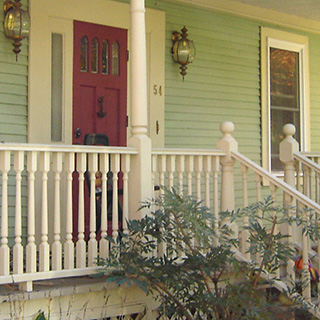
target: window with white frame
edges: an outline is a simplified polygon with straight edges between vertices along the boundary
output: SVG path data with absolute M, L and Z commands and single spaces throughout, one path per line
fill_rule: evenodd
M 283 167 L 279 159 L 279 145 L 284 137 L 282 130 L 283 126 L 288 123 L 294 124 L 296 128 L 295 138 L 299 143 L 302 151 L 307 147 L 309 126 L 308 117 L 309 104 L 308 83 L 308 41 L 307 37 L 299 35 L 268 28 L 261 28 L 261 96 L 262 112 L 261 116 L 262 124 L 262 157 L 263 167 L 270 171 L 282 171 Z

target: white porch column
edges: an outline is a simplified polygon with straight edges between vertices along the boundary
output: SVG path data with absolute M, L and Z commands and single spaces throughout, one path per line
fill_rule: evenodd
M 147 116 L 147 76 L 146 69 L 147 65 L 146 56 L 145 14 L 145 9 L 144 0 L 131 0 L 130 5 L 131 20 L 130 33 L 130 95 L 131 117 L 130 121 L 132 137 L 128 141 L 128 146 L 133 147 L 138 149 L 139 154 L 132 159 L 129 181 L 129 201 L 130 219 L 139 219 L 144 213 L 138 210 L 142 202 L 151 198 L 152 194 L 151 171 L 151 141 L 147 134 L 148 117 Z

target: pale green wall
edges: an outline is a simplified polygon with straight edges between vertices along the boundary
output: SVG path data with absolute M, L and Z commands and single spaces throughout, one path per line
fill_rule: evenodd
M 0 141 L 11 142 L 27 142 L 27 91 L 28 79 L 27 75 L 28 71 L 28 55 L 27 57 L 28 44 L 27 40 L 23 40 L 22 51 L 19 55 L 18 62 L 16 62 L 15 54 L 12 51 L 13 48 L 11 40 L 6 38 L 3 29 L 3 11 L 2 11 L 4 0 L 0 0 L 0 6 L 1 10 L 0 15 Z M 27 1 L 22 1 L 25 7 Z
M 166 11 L 166 95 L 165 106 L 166 132 L 166 146 L 173 147 L 209 148 L 215 146 L 217 140 L 221 135 L 219 131 L 219 126 L 222 121 L 229 120 L 233 121 L 236 127 L 235 136 L 239 142 L 239 149 L 253 160 L 259 163 L 261 159 L 260 118 L 260 27 L 265 26 L 277 28 L 277 26 L 230 15 L 179 4 L 147 0 L 147 6 Z M 293 30 L 285 29 L 287 31 L 306 35 L 309 39 L 310 67 L 311 134 L 311 144 L 313 150 L 320 150 L 320 35 L 306 33 Z M 181 79 L 178 66 L 173 63 L 170 52 L 171 44 L 171 31 L 180 30 L 185 24 L 188 29 L 189 37 L 195 42 L 197 53 L 194 63 L 189 67 L 184 83 Z
M 16 57 L 12 50 L 13 48 L 11 39 L 6 38 L 3 29 L 3 16 L 2 11 L 4 0 L 0 0 L 0 90 L 0 142 L 7 142 L 22 143 L 27 142 L 27 122 L 28 100 L 28 42 L 26 39 L 22 41 L 21 52 L 18 57 L 18 61 L 16 61 Z M 15 184 L 13 171 L 9 172 L 9 195 L 8 199 L 9 205 L 9 234 L 14 234 L 14 228 Z M 26 232 L 27 220 L 26 216 L 27 214 L 26 205 L 27 200 L 26 193 L 26 177 L 22 181 L 22 223 L 23 227 L 22 231 L 25 236 Z M 23 1 L 23 8 L 26 9 L 27 0 Z M 9 244 L 13 245 L 13 238 L 9 238 Z M 2 195 L 0 191 L 0 201 Z M 0 187 L 1 189 L 1 180 Z
M 239 143 L 239 150 L 257 163 L 261 161 L 260 85 L 260 29 L 262 25 L 277 28 L 276 26 L 230 15 L 162 0 L 146 0 L 147 6 L 165 11 L 166 15 L 165 114 L 165 147 L 214 148 L 221 135 L 219 128 L 222 121 L 229 120 L 235 123 L 236 130 L 234 134 Z M 11 41 L 4 37 L 2 23 L 3 15 L 0 14 L 0 141 L 15 142 L 27 142 L 27 136 L 27 40 L 23 41 L 22 52 L 17 63 L 12 52 Z M 304 34 L 309 37 L 311 114 L 312 150 L 320 150 L 320 35 L 311 34 L 285 29 L 289 31 Z M 184 82 L 179 74 L 179 66 L 173 63 L 170 51 L 172 46 L 171 33 L 175 30 L 179 31 L 185 24 L 188 29 L 190 38 L 194 40 L 197 51 L 196 58 L 193 64 L 189 66 L 187 75 Z M 4 0 L 0 0 L 0 5 L 3 5 Z M 23 0 L 25 6 L 28 0 Z M 119 0 L 125 2 L 129 0 Z

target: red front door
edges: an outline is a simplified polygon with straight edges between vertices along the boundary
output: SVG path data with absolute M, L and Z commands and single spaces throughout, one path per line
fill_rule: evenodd
M 126 146 L 127 100 L 127 30 L 123 29 L 89 23 L 74 21 L 74 48 L 73 81 L 73 144 L 83 144 L 86 133 L 101 133 L 108 136 L 110 146 Z M 77 239 L 78 227 L 78 174 L 74 172 L 73 196 L 74 216 L 73 223 L 74 239 Z M 85 231 L 86 237 L 89 233 L 89 223 L 90 219 L 89 200 L 89 191 L 85 183 Z
M 111 146 L 126 146 L 126 133 L 127 111 L 126 105 L 127 99 L 127 30 L 123 29 L 89 23 L 77 21 L 74 21 L 74 54 L 73 77 L 73 144 L 83 144 L 85 134 L 90 133 L 102 133 L 107 135 Z

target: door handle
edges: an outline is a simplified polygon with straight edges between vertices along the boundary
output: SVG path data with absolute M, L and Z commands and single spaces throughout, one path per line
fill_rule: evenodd
M 100 110 L 101 111 L 97 112 L 97 114 L 99 118 L 103 118 L 105 117 L 107 113 L 105 112 L 103 112 L 103 107 L 104 97 L 102 96 L 98 98 L 98 103 L 100 106 Z
M 81 136 L 81 132 L 80 128 L 77 128 L 75 132 L 75 138 L 79 138 Z

